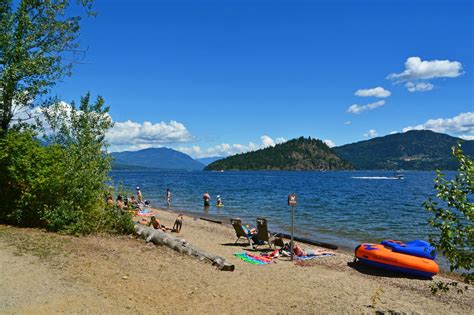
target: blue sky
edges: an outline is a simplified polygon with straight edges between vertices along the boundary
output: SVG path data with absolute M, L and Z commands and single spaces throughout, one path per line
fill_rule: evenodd
M 102 95 L 111 109 L 111 115 L 116 125 L 109 135 L 112 150 L 136 149 L 152 146 L 164 146 L 177 148 L 196 157 L 228 154 L 257 148 L 300 136 L 316 137 L 340 145 L 411 128 L 426 128 L 468 138 L 474 137 L 473 46 L 474 13 L 472 1 L 324 1 L 202 0 L 134 1 L 96 1 L 97 17 L 83 19 L 80 43 L 87 51 L 84 62 L 73 67 L 73 75 L 57 86 L 55 92 L 65 101 L 76 100 L 87 91 Z

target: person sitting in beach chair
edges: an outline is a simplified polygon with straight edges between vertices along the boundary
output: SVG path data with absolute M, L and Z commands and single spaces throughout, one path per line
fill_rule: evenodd
M 174 223 L 172 230 L 172 232 L 180 233 L 182 226 L 183 218 L 183 214 L 180 213 Z
M 274 242 L 277 234 L 271 234 L 268 230 L 267 220 L 264 218 L 257 218 L 256 220 L 257 226 L 256 231 L 257 231 L 253 239 L 256 245 L 262 245 L 266 243 L 269 245 L 270 249 L 271 249 Z
M 152 225 L 155 229 L 162 229 L 160 230 L 165 231 L 168 229 L 157 220 L 155 216 L 151 216 L 150 221 L 151 222 L 147 225 L 150 226 Z
M 253 248 L 253 242 L 252 238 L 256 236 L 256 231 L 255 229 L 251 229 L 242 225 L 241 219 L 235 218 L 237 219 L 230 219 L 232 226 L 233 226 L 236 233 L 237 239 L 234 244 L 237 244 L 240 238 L 244 238 L 248 240 L 249 244 L 250 247 Z

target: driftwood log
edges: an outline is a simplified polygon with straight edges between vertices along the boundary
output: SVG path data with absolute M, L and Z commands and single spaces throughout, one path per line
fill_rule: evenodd
M 208 253 L 190 244 L 185 240 L 159 230 L 139 224 L 135 224 L 135 230 L 138 235 L 144 238 L 148 242 L 152 242 L 157 245 L 164 245 L 169 247 L 177 251 L 182 254 L 185 254 L 190 256 L 199 258 L 199 260 L 206 260 L 217 266 L 219 270 L 228 271 L 232 271 L 236 268 L 234 265 L 226 261 L 225 258 Z

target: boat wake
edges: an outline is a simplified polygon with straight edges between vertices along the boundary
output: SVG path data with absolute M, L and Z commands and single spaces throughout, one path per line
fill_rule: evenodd
M 381 180 L 395 180 L 400 179 L 395 177 L 376 176 L 354 176 L 350 178 L 357 179 L 364 179 Z

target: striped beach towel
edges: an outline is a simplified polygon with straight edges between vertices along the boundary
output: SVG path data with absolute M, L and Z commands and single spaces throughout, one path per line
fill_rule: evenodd
M 273 263 L 273 260 L 270 258 L 245 252 L 241 252 L 243 253 L 234 253 L 234 256 L 244 261 L 254 265 L 264 265 Z

